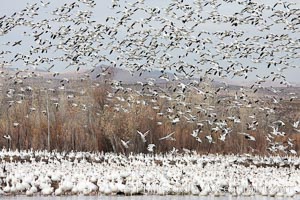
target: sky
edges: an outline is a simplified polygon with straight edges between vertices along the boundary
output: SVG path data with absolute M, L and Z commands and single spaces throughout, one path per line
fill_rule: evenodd
M 27 0 L 0 0 L 0 10 L 1 16 L 6 15 L 10 15 L 21 10 L 29 4 L 33 4 L 41 1 Z M 96 1 L 97 5 L 93 10 L 93 19 L 100 23 L 105 23 L 107 16 L 112 16 L 111 4 L 111 0 L 102 0 L 100 1 Z M 294 65 L 298 66 L 298 68 L 291 68 L 287 69 L 284 73 L 286 79 L 293 83 L 300 83 L 300 70 L 299 65 L 300 61 L 299 59 L 294 61 Z M 255 78 L 256 75 L 263 76 L 269 73 L 265 67 L 261 67 L 258 65 L 258 69 L 248 76 L 251 77 L 247 80 L 236 78 L 230 81 L 234 83 L 239 82 L 244 82 L 251 81 L 251 78 Z M 12 40 L 18 40 L 20 36 L 19 33 L 21 33 L 25 30 L 16 30 L 17 34 L 11 32 L 7 37 L 0 36 L 0 43 L 2 44 L 8 41 Z M 220 24 L 204 24 L 202 28 L 209 31 L 214 31 L 219 30 L 226 29 L 226 25 Z M 149 6 L 163 8 L 161 7 L 165 7 L 167 1 L 155 0 L 147 0 L 144 2 L 150 2 Z M 62 0 L 60 1 L 51 1 L 51 6 L 56 7 L 65 3 L 70 3 L 74 1 Z M 221 8 L 222 12 L 226 14 L 227 13 L 235 12 L 235 6 L 234 8 L 227 6 Z M 273 0 L 258 0 L 255 2 L 263 2 L 266 4 L 273 5 L 275 1 Z M 259 34 L 255 31 L 250 30 L 246 27 L 244 27 L 244 31 L 251 36 L 252 33 Z M 296 3 L 295 7 L 300 8 L 300 1 L 296 0 L 288 0 L 288 2 Z M 55 66 L 54 70 L 59 71 L 65 70 L 65 68 L 60 66 Z M 276 28 L 271 31 L 274 31 L 274 34 L 281 34 L 280 29 L 276 30 Z M 300 39 L 299 34 L 293 34 L 292 38 L 293 37 L 296 39 Z M 28 41 L 27 47 L 30 46 L 32 41 Z M 245 61 L 245 65 L 252 64 Z M 45 13 L 44 17 L 49 15 L 49 13 Z M 16 49 L 16 51 L 21 51 L 21 49 Z M 142 18 L 145 16 L 136 16 Z M 3 46 L 2 49 L 6 49 Z

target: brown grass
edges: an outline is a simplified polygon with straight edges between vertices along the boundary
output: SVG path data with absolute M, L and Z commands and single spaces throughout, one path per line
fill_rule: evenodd
M 115 98 L 108 98 L 108 93 L 113 91 L 108 83 L 102 83 L 96 87 L 90 87 L 94 83 L 83 85 L 86 87 L 78 87 L 80 83 L 74 82 L 64 91 L 48 92 L 48 103 L 50 120 L 51 150 L 102 151 L 110 151 L 119 153 L 138 152 L 147 153 L 147 144 L 152 143 L 156 144 L 155 152 L 168 152 L 174 147 L 180 150 L 184 148 L 195 150 L 200 153 L 219 153 L 223 154 L 238 153 L 268 154 L 267 148 L 268 144 L 265 139 L 267 134 L 271 132 L 270 122 L 279 119 L 290 122 L 300 116 L 299 112 L 300 102 L 296 100 L 292 102 L 284 102 L 277 106 L 274 114 L 266 116 L 266 112 L 253 111 L 253 108 L 240 107 L 230 109 L 225 102 L 218 104 L 214 98 L 205 99 L 191 91 L 184 100 L 191 105 L 182 105 L 175 101 L 171 103 L 165 99 L 157 98 L 157 103 L 149 103 L 152 97 L 140 96 L 133 92 L 127 92 L 121 95 L 126 99 L 122 103 Z M 11 149 L 47 149 L 47 142 L 48 126 L 46 108 L 47 110 L 47 97 L 43 91 L 37 87 L 32 91 L 26 91 L 21 103 L 15 103 L 21 98 L 15 94 L 13 98 L 7 98 L 4 93 L 1 98 L 0 135 L 10 134 L 12 138 Z M 193 107 L 202 103 L 208 103 L 215 106 L 214 112 L 218 113 L 218 119 L 226 120 L 232 131 L 224 142 L 219 140 L 222 131 L 212 132 L 212 126 L 205 123 L 199 136 L 203 142 L 199 143 L 191 136 L 192 130 L 197 128 L 196 123 L 187 122 L 182 116 L 180 122 L 174 126 L 167 117 L 156 115 L 160 111 L 165 112 L 166 108 L 175 106 L 174 111 L 191 109 L 191 115 L 195 115 L 200 119 L 217 119 L 202 112 L 197 112 Z M 259 123 L 257 130 L 247 132 L 256 137 L 256 142 L 249 141 L 238 133 L 246 130 L 246 123 L 251 121 L 248 116 L 254 112 Z M 287 124 L 282 130 L 286 132 L 287 137 L 278 137 L 273 140 L 287 145 L 288 138 L 295 139 L 295 149 L 299 152 L 300 134 L 296 134 L 291 125 Z M 144 131 L 151 130 L 147 138 L 147 143 L 143 143 L 136 130 Z M 176 141 L 159 141 L 158 139 L 174 131 Z M 226 118 L 231 115 L 240 116 L 242 123 L 236 124 Z M 125 149 L 121 144 L 120 139 L 131 140 L 129 149 Z M 210 133 L 214 139 L 215 144 L 209 144 L 205 137 Z M 0 147 L 7 147 L 7 141 L 1 138 Z M 84 94 L 70 89 L 75 87 L 79 90 L 86 90 Z M 221 95 L 226 95 L 229 99 L 234 97 L 230 94 L 225 92 Z M 152 110 L 154 105 L 159 106 L 159 111 Z M 273 106 L 266 101 L 263 106 Z M 75 98 L 68 98 L 69 94 L 74 94 Z M 14 127 L 13 122 L 19 122 L 18 126 Z M 148 102 L 145 106 L 141 104 L 144 100 Z M 10 107 L 9 101 L 15 101 Z M 253 99 L 262 98 L 254 95 Z M 164 125 L 157 125 L 158 120 Z M 119 111 L 115 108 L 119 104 Z M 34 107 L 36 111 L 29 111 Z M 7 89 L 12 85 L 6 85 Z M 133 103 L 139 101 L 140 103 Z

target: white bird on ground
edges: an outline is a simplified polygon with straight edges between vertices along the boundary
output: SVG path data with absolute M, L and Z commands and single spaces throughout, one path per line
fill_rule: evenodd
M 170 152 L 170 154 L 177 154 L 178 150 L 178 148 L 177 150 L 174 146 Z
M 142 141 L 145 143 L 146 142 L 146 138 L 145 137 L 149 134 L 150 130 L 149 130 L 144 133 L 141 132 L 137 130 L 137 132 L 141 137 Z
M 177 140 L 173 137 L 171 136 L 176 132 L 173 132 L 169 134 L 168 135 L 161 138 L 158 140 L 170 140 L 174 141 Z
M 150 152 L 153 152 L 154 150 L 155 144 L 148 144 L 147 150 Z

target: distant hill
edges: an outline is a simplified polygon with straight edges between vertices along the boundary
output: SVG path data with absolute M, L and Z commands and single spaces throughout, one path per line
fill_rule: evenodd
M 127 70 L 120 68 L 111 67 L 102 65 L 97 67 L 92 70 L 87 70 L 83 72 L 76 74 L 78 75 L 89 74 L 91 79 L 95 80 L 98 79 L 102 80 L 101 79 L 110 77 L 112 79 L 116 80 L 121 81 L 126 84 L 133 84 L 139 82 L 144 82 L 150 79 L 155 79 L 156 84 L 157 83 L 163 83 L 168 81 L 159 77 L 163 75 L 160 71 L 156 70 L 140 72 L 136 72 L 132 73 Z M 174 75 L 171 73 L 164 73 L 164 75 L 170 79 L 174 79 Z
M 1 68 L 1 73 L 6 74 L 13 75 L 17 73 L 22 76 L 27 75 L 34 77 L 41 77 L 51 79 L 61 79 L 65 78 L 77 80 L 83 77 L 92 79 L 93 80 L 103 80 L 108 78 L 120 81 L 125 84 L 133 84 L 139 82 L 146 82 L 150 79 L 153 79 L 155 83 L 164 83 L 168 82 L 167 79 L 171 81 L 177 78 L 182 78 L 181 76 L 175 77 L 174 73 L 168 72 L 163 73 L 158 70 L 144 71 L 143 73 L 139 72 L 130 73 L 129 71 L 125 69 L 112 67 L 104 65 L 101 65 L 93 69 L 82 69 L 78 71 L 69 71 L 61 72 L 56 74 L 53 72 L 49 72 L 44 69 L 36 68 L 30 68 L 26 70 L 23 70 L 18 73 L 18 69 L 14 68 Z M 233 79 L 223 79 L 215 78 L 212 84 L 217 87 L 223 86 L 227 84 L 232 88 L 246 87 L 250 87 L 255 81 L 240 81 Z M 286 87 L 277 83 L 271 81 L 262 84 L 262 86 L 267 87 L 277 87 L 286 88 Z M 293 87 L 286 90 L 293 91 L 295 90 L 300 92 L 300 83 L 292 83 Z M 194 78 L 194 80 L 199 80 L 199 78 Z

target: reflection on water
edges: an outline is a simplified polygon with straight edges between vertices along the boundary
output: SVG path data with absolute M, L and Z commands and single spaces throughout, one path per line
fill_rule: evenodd
M 0 200 L 142 200 L 195 200 L 200 200 L 198 199 L 205 200 L 274 200 L 295 199 L 299 199 L 299 195 L 298 197 L 291 198 L 283 197 L 270 197 L 260 196 L 242 197 L 222 196 L 218 197 L 210 196 L 149 196 L 145 195 L 143 196 L 64 196 L 60 197 L 54 196 L 50 196 L 46 197 L 42 196 L 35 196 L 31 197 L 23 196 L 0 196 Z

